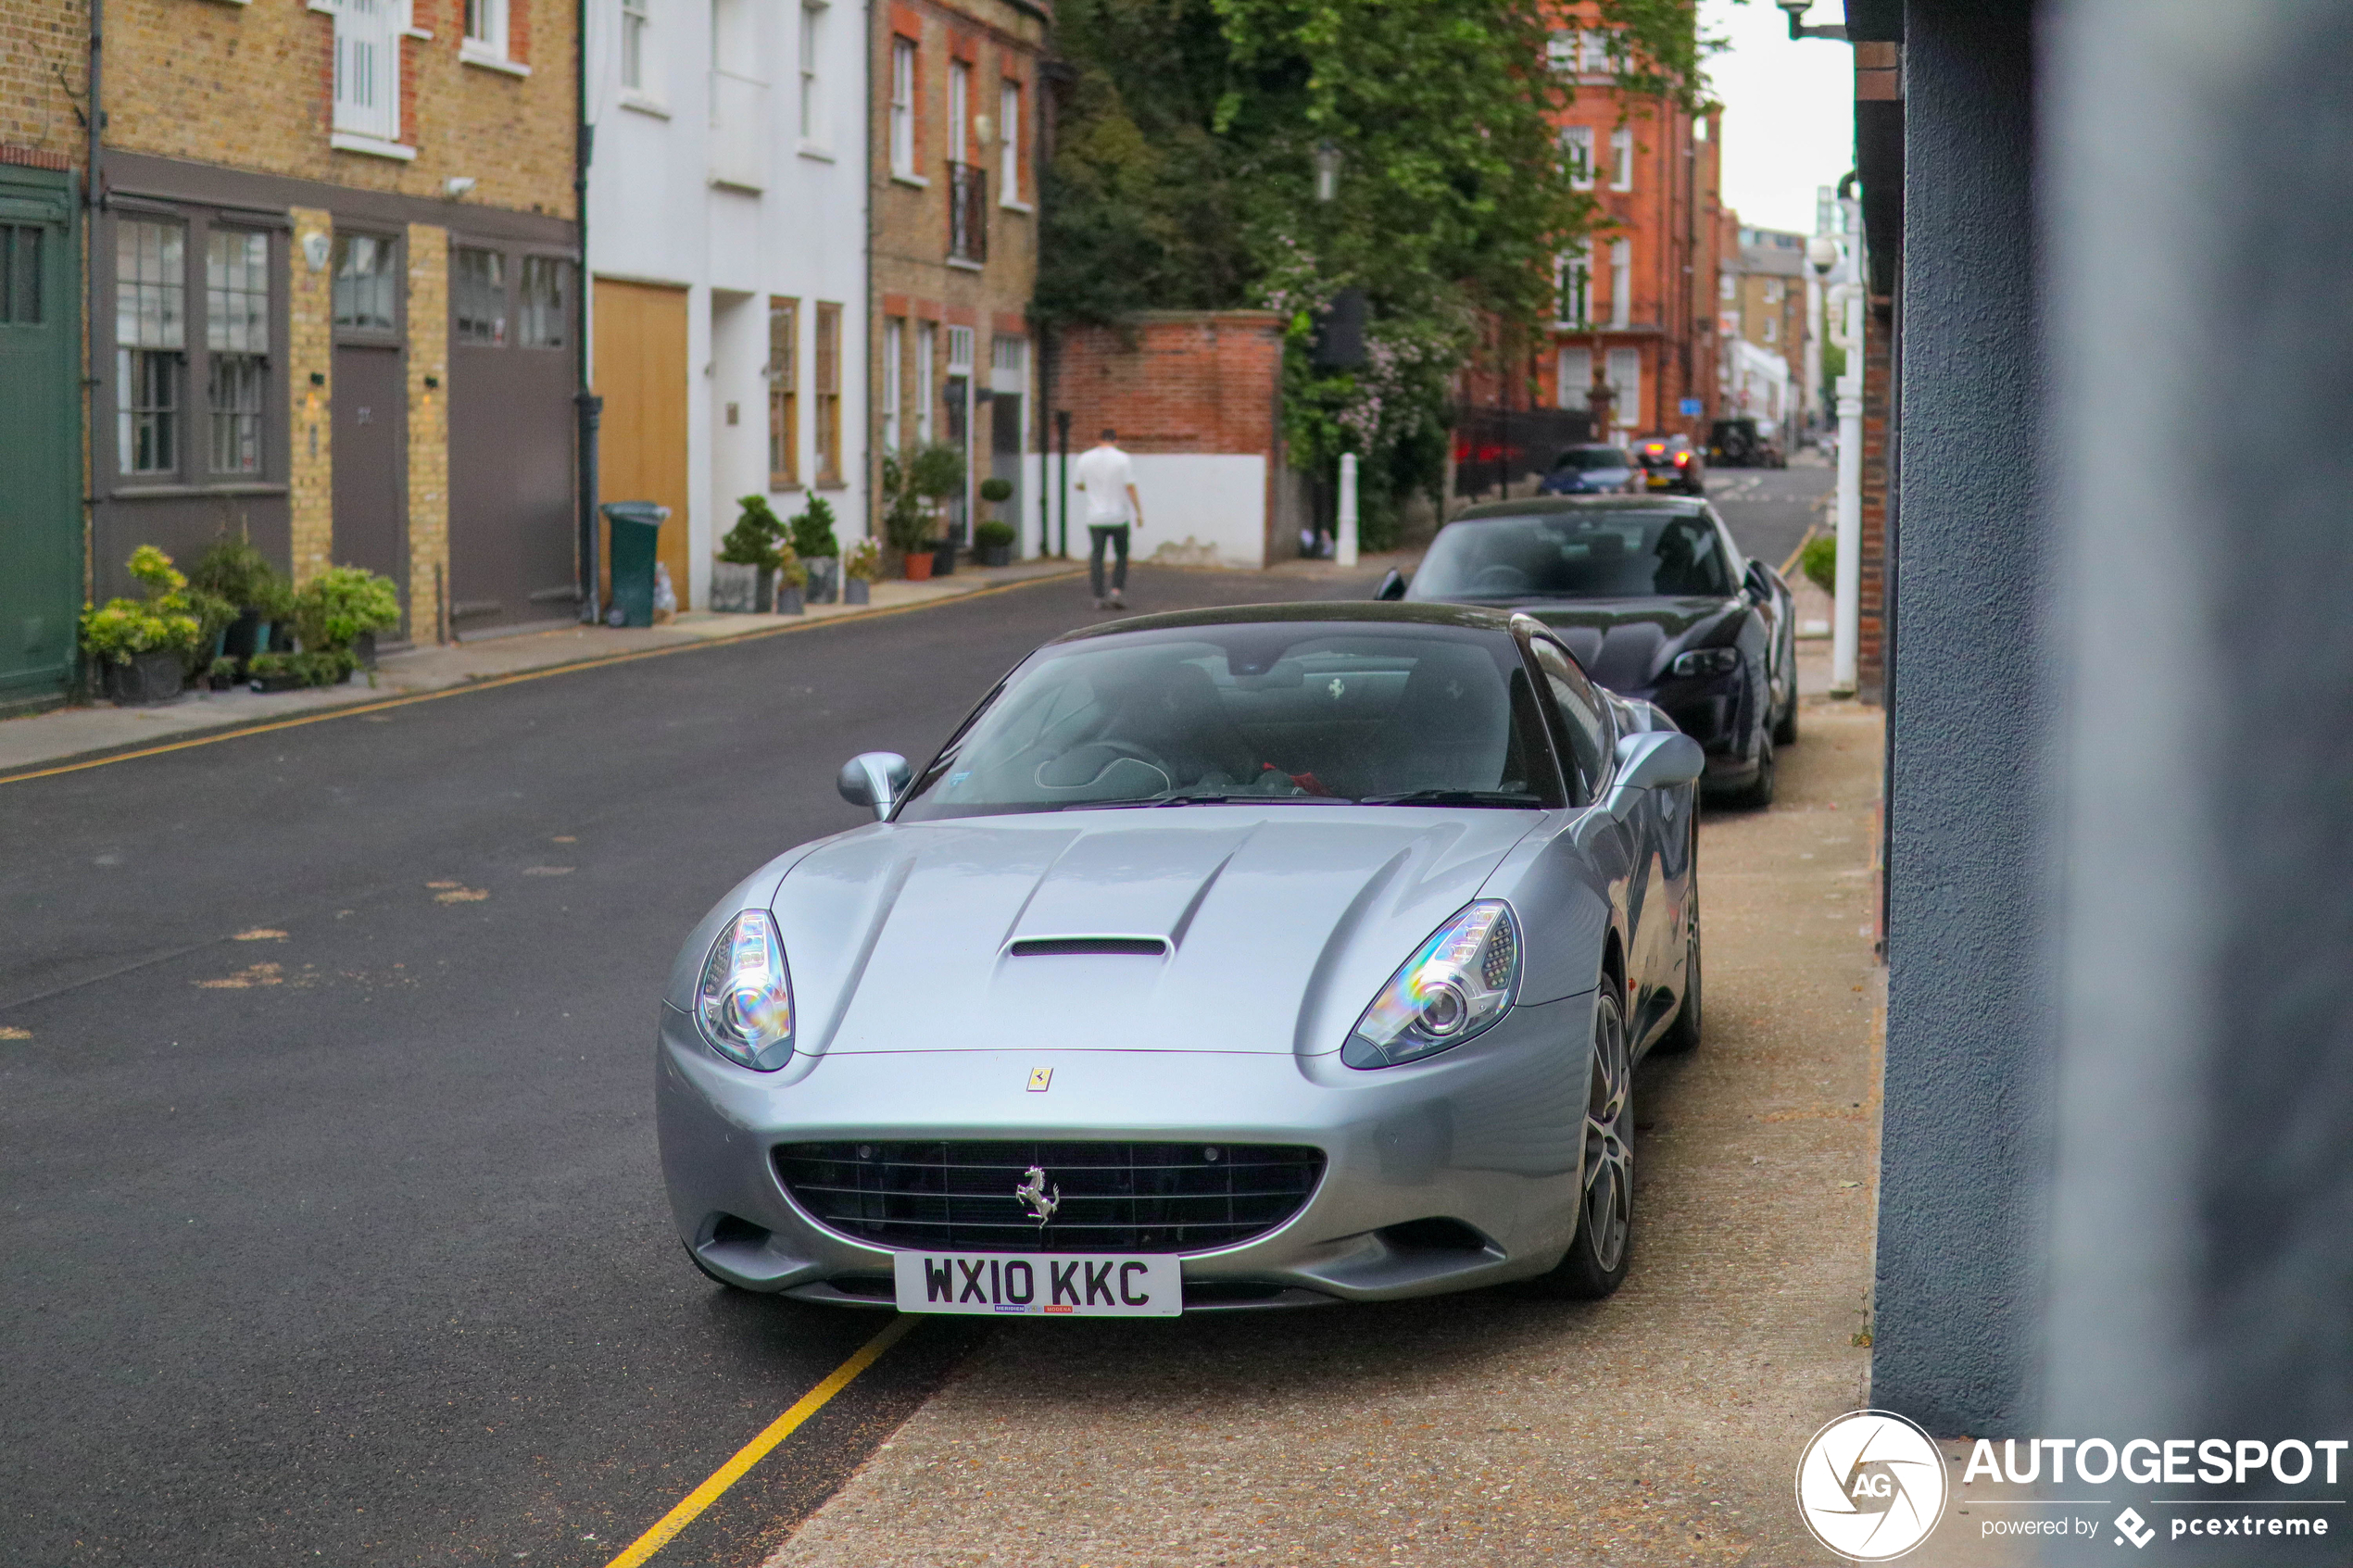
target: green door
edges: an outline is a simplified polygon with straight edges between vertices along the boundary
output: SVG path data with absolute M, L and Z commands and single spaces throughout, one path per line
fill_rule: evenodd
M 70 173 L 0 165 L 0 715 L 61 696 L 73 672 L 82 583 L 76 219 L 75 181 Z

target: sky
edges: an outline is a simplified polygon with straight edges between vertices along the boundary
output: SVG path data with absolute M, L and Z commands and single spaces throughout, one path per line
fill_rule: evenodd
M 1701 0 L 1700 18 L 1703 34 L 1730 39 L 1732 47 L 1711 57 L 1706 67 L 1716 95 L 1724 105 L 1721 159 L 1724 202 L 1737 209 L 1743 224 L 1812 233 L 1817 186 L 1835 183 L 1853 165 L 1853 64 L 1850 45 L 1827 40 L 1791 41 L 1785 15 L 1772 0 Z M 1843 20 L 1841 0 L 1815 0 L 1808 25 L 1834 24 Z

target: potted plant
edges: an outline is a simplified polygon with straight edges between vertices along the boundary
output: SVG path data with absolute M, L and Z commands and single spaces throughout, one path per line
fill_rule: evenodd
M 396 584 L 390 579 L 353 566 L 328 567 L 294 595 L 292 615 L 298 650 L 257 655 L 247 663 L 257 689 L 277 690 L 297 685 L 332 685 L 346 680 L 357 668 L 374 668 L 374 634 L 399 625 L 400 608 Z
M 756 494 L 740 497 L 739 520 L 723 539 L 711 579 L 711 606 L 715 611 L 767 613 L 774 609 L 774 577 L 782 560 L 778 544 L 786 532 L 764 495 Z
M 840 546 L 834 531 L 835 515 L 829 502 L 822 495 L 812 495 L 806 508 L 790 520 L 791 547 L 807 571 L 807 599 L 812 603 L 831 603 L 837 598 L 840 589 Z
M 938 518 L 947 501 L 963 492 L 966 479 L 965 456 L 959 446 L 946 443 L 936 443 L 918 450 L 909 461 L 907 482 L 933 519 Z M 943 534 L 929 541 L 934 556 L 932 575 L 951 575 L 955 563 L 955 543 Z
M 903 573 L 909 581 L 922 581 L 931 576 L 932 563 L 929 547 L 931 518 L 924 497 L 912 483 L 912 464 L 894 455 L 886 455 L 881 463 L 882 521 L 885 544 L 903 558 Z
M 877 542 L 871 537 L 861 540 L 849 550 L 843 558 L 844 601 L 850 604 L 867 604 L 871 602 L 871 584 L 880 577 L 882 570 L 881 553 Z
M 977 564 L 984 567 L 1001 567 L 1011 564 L 1017 533 L 1013 524 L 994 518 L 976 524 L 974 533 Z
M 808 567 L 799 558 L 798 552 L 788 541 L 778 546 L 779 563 L 774 579 L 774 610 L 778 613 L 795 615 L 805 613 L 804 593 L 810 578 Z
M 175 569 L 170 558 L 154 546 L 141 546 L 126 564 L 146 592 L 143 601 L 118 597 L 86 610 L 81 627 L 82 646 L 100 666 L 109 699 L 126 706 L 145 706 L 170 700 L 182 691 L 187 661 L 205 646 L 205 627 L 186 591 L 188 580 Z
M 210 641 L 209 652 L 215 667 L 224 658 L 235 663 L 234 677 L 243 677 L 245 664 L 257 655 L 273 650 L 273 640 L 290 650 L 293 588 L 246 538 L 222 533 L 190 571 L 191 595 L 204 594 L 217 600 L 229 618 Z M 221 689 L 218 668 L 209 670 L 215 689 Z

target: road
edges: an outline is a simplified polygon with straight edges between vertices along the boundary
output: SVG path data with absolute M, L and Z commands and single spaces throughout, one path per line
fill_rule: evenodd
M 925 754 L 1022 652 L 1092 613 L 1067 580 L 933 608 L 585 671 L 0 787 L 0 1252 L 9 1285 L 0 1298 L 0 1564 L 603 1564 L 879 1328 L 880 1318 L 720 1292 L 690 1269 L 671 1231 L 658 1176 L 649 1097 L 656 996 L 679 939 L 713 899 L 772 852 L 860 820 L 833 790 L 837 764 L 863 748 Z M 657 1568 L 755 1562 L 917 1404 L 969 1345 L 968 1330 L 926 1323 L 656 1558 Z M 1139 570 L 1136 609 L 1365 593 L 1371 583 Z
M 1795 551 L 1810 525 L 1826 520 L 1823 508 L 1835 484 L 1835 469 L 1804 463 L 1782 470 L 1711 469 L 1708 495 L 1727 521 L 1743 551 L 1778 567 Z

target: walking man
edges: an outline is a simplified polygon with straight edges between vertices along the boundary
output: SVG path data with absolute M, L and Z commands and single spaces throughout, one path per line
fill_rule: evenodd
M 1085 494 L 1087 524 L 1091 542 L 1089 577 L 1097 608 L 1125 608 L 1124 590 L 1130 549 L 1130 524 L 1140 530 L 1144 523 L 1129 456 L 1115 445 L 1115 430 L 1107 426 L 1101 430 L 1098 444 L 1080 456 L 1076 465 L 1076 487 Z M 1104 570 L 1106 545 L 1115 547 L 1116 558 L 1107 596 Z

